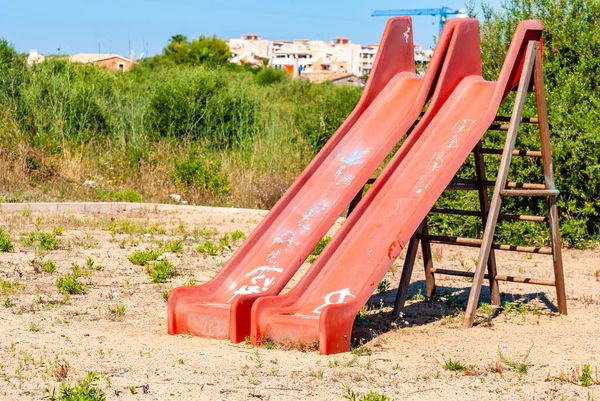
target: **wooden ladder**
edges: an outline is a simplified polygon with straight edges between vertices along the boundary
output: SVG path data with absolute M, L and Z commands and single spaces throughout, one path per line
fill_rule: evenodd
M 489 280 L 492 305 L 500 305 L 499 281 L 504 281 L 556 287 L 558 310 L 560 314 L 567 314 L 560 235 L 556 199 L 559 193 L 554 184 L 545 88 L 544 83 L 541 45 L 538 41 L 530 41 L 527 46 L 526 55 L 511 117 L 497 116 L 489 131 L 507 131 L 504 149 L 483 149 L 481 140 L 473 150 L 476 179 L 465 179 L 455 178 L 446 190 L 478 190 L 480 210 L 464 210 L 433 208 L 429 213 L 434 213 L 481 217 L 484 229 L 483 239 L 430 235 L 426 217 L 410 240 L 391 319 L 396 320 L 404 306 L 408 293 L 408 289 L 420 241 L 424 265 L 428 300 L 435 295 L 435 274 L 469 277 L 473 279 L 464 321 L 464 327 L 472 327 L 475 317 L 484 277 Z M 502 275 L 497 273 L 495 250 L 502 250 L 549 255 L 553 257 L 554 280 L 550 280 Z M 508 220 L 547 223 L 550 229 L 551 247 L 518 246 L 493 243 L 493 238 L 498 220 Z M 446 244 L 481 248 L 475 272 L 460 271 L 437 268 L 433 266 L 431 243 Z M 544 184 L 519 183 L 506 181 L 513 156 L 542 158 L 544 177 Z M 535 216 L 500 213 L 502 198 L 510 196 L 541 196 L 547 199 L 548 216 Z M 519 127 L 522 123 L 539 125 L 541 151 L 514 150 Z M 502 155 L 496 181 L 487 181 L 484 157 L 486 155 Z M 521 118 L 527 95 L 530 91 L 535 92 L 538 118 Z M 362 190 L 349 206 L 349 214 L 362 197 Z M 494 190 L 490 201 L 487 190 L 492 186 Z

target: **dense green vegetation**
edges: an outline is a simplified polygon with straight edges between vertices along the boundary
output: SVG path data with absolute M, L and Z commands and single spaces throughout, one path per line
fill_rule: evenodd
M 178 193 L 188 202 L 245 207 L 270 208 L 349 114 L 360 96 L 361 89 L 291 80 L 282 71 L 227 65 L 229 53 L 221 40 L 206 36 L 190 41 L 182 35 L 175 35 L 160 56 L 146 60 L 129 73 L 110 72 L 93 66 L 74 65 L 55 57 L 29 68 L 6 40 L 0 41 L 0 185 L 1 201 L 88 199 L 169 201 L 169 194 Z M 482 41 L 484 75 L 491 80 L 496 77 L 518 20 L 541 17 L 546 27 L 544 39 L 545 68 L 556 179 L 562 193 L 559 203 L 564 240 L 571 245 L 582 246 L 590 239 L 599 239 L 600 223 L 600 145 L 599 122 L 600 24 L 600 3 L 581 0 L 508 0 L 500 11 L 483 6 Z M 547 235 L 542 225 L 502 222 L 498 234 L 501 241 L 541 242 Z M 455 235 L 480 235 L 481 223 L 474 218 L 451 218 L 433 217 L 434 230 Z M 541 161 L 517 158 L 509 178 L 517 182 L 542 182 Z M 511 210 L 529 214 L 544 213 L 544 200 L 512 198 L 505 202 Z M 438 204 L 476 209 L 477 194 L 460 192 L 445 196 Z M 539 149 L 535 126 L 521 131 L 518 148 Z M 486 137 L 486 146 L 501 147 L 504 135 L 494 133 Z M 460 171 L 463 177 L 473 176 L 472 160 Z M 529 102 L 524 114 L 535 115 L 534 103 Z M 493 176 L 494 157 L 490 157 L 489 179 Z M 502 111 L 508 116 L 512 107 L 509 101 Z

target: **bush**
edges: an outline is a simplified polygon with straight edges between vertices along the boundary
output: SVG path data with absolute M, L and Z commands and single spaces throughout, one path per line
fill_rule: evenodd
M 270 68 L 262 68 L 255 76 L 255 82 L 261 85 L 270 85 L 276 83 L 280 83 L 284 82 L 289 79 L 288 75 L 285 71 L 281 69 Z
M 186 184 L 195 186 L 199 189 L 205 192 L 209 192 L 218 195 L 227 195 L 231 190 L 228 184 L 227 176 L 221 170 L 221 162 L 198 157 L 194 157 L 190 155 L 187 160 L 175 163 L 175 176 L 181 182 Z
M 329 82 L 317 85 L 301 81 L 293 83 L 294 95 L 297 99 L 295 103 L 295 118 L 294 125 L 313 148 L 315 153 L 322 147 L 337 130 L 357 104 L 363 88 L 346 86 L 338 87 Z
M 259 102 L 247 88 L 246 84 L 239 79 L 245 76 L 239 77 L 222 69 L 208 70 L 201 68 L 174 68 L 166 72 L 157 73 L 154 79 L 154 88 L 150 102 L 150 116 L 154 129 L 159 135 L 180 138 L 190 138 L 202 141 L 205 145 L 219 149 L 226 149 L 238 145 L 244 138 L 253 136 L 257 129 L 257 115 Z
M 144 197 L 134 190 L 130 189 L 127 189 L 121 192 L 114 192 L 111 197 L 113 201 L 122 202 L 142 202 Z

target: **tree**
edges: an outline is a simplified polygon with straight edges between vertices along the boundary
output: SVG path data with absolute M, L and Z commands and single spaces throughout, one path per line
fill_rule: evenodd
M 501 10 L 494 10 L 488 5 L 482 4 L 484 21 L 481 27 L 481 40 L 483 71 L 487 79 L 496 79 L 502 65 L 503 57 L 507 50 L 517 23 L 527 19 L 541 19 L 544 25 L 543 41 L 544 69 L 553 155 L 554 169 L 557 185 L 561 192 L 558 202 L 563 238 L 572 245 L 577 245 L 592 238 L 600 239 L 600 200 L 597 196 L 600 192 L 600 135 L 598 129 L 600 122 L 600 39 L 600 1 L 576 0 L 506 0 Z M 515 166 L 519 176 L 516 181 L 539 180 L 526 165 Z M 524 210 L 536 211 L 538 205 L 529 200 L 521 205 Z M 532 139 L 531 144 L 524 143 L 533 147 L 536 134 L 532 131 L 523 135 L 524 140 Z M 534 103 L 529 102 L 524 112 L 535 114 Z
M 166 61 L 176 64 L 198 65 L 207 64 L 217 65 L 228 63 L 231 56 L 227 43 L 213 35 L 212 37 L 207 37 L 202 35 L 198 38 L 189 42 L 187 36 L 178 34 L 171 37 L 170 43 L 163 49 L 163 56 Z
M 197 39 L 191 42 L 189 51 L 190 61 L 191 65 L 208 64 L 227 64 L 231 57 L 229 47 L 226 42 L 218 38 L 214 35 L 211 37 L 206 37 L 202 35 Z
M 177 64 L 181 64 L 186 63 L 189 58 L 189 44 L 186 36 L 181 34 L 177 34 L 172 36 L 169 44 L 165 47 L 163 51 L 165 58 L 172 61 Z

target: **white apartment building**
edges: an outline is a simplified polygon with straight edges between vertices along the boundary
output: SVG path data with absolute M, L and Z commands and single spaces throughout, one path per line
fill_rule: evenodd
M 232 63 L 241 64 L 247 63 L 252 65 L 263 66 L 263 59 L 270 60 L 272 55 L 273 41 L 262 40 L 260 36 L 256 34 L 244 34 L 238 39 L 234 39 L 226 40 L 232 55 L 231 61 Z
M 259 66 L 263 64 L 263 60 L 267 59 L 270 66 L 284 69 L 293 76 L 316 73 L 345 73 L 359 76 L 368 75 L 371 71 L 379 48 L 379 44 L 361 45 L 352 43 L 350 38 L 344 37 L 333 37 L 329 43 L 321 40 L 297 39 L 293 41 L 284 40 L 276 41 L 262 40 L 258 34 L 243 34 L 240 39 L 227 40 L 232 54 L 231 62 L 238 63 L 248 63 Z M 431 57 L 432 50 L 422 50 L 419 44 L 415 48 L 415 62 L 420 63 L 427 63 Z

